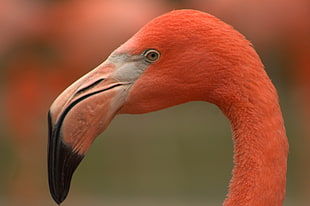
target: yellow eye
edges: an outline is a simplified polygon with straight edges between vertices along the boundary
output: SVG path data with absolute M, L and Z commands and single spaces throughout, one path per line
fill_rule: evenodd
M 146 50 L 143 54 L 145 56 L 145 60 L 150 63 L 156 62 L 159 58 L 160 57 L 160 53 L 157 50 L 153 49 L 148 49 L 150 50 Z

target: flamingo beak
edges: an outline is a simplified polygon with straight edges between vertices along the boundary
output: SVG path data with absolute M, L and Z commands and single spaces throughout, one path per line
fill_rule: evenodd
M 98 135 L 103 132 L 113 118 L 123 105 L 127 96 L 132 83 L 126 79 L 120 80 L 121 75 L 119 65 L 107 61 L 81 78 L 65 90 L 53 103 L 48 114 L 49 137 L 48 144 L 48 173 L 50 192 L 55 202 L 59 204 L 64 201 L 69 191 L 71 179 L 73 174 L 89 148 L 91 144 Z M 124 66 L 128 67 L 129 63 Z

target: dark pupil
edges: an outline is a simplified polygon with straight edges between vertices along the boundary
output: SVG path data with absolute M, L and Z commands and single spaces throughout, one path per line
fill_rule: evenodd
M 153 60 L 157 58 L 157 54 L 154 52 L 153 52 L 148 55 L 151 60 Z

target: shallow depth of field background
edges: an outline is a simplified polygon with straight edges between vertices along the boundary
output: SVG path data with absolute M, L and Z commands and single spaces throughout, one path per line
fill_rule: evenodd
M 310 105 L 310 4 L 308 0 L 274 0 L 268 1 L 228 0 L 67 0 L 1 0 L 0 5 L 0 177 L 0 206 L 12 205 L 17 206 L 56 205 L 50 197 L 47 182 L 46 156 L 47 142 L 47 112 L 50 105 L 57 95 L 75 80 L 102 62 L 110 53 L 151 19 L 172 9 L 193 8 L 208 12 L 231 24 L 252 42 L 264 62 L 267 71 L 278 90 L 290 145 L 290 152 L 288 166 L 286 206 L 305 206 L 310 204 Z M 115 206 L 192 205 L 221 205 L 227 193 L 228 184 L 231 177 L 233 149 L 229 122 L 216 106 L 203 102 L 193 102 L 156 112 L 142 115 L 123 115 L 117 116 L 107 130 L 98 137 L 74 175 L 70 192 L 62 206 L 99 205 Z

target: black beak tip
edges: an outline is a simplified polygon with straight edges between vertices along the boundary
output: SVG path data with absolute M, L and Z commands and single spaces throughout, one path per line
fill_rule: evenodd
M 53 198 L 57 204 L 59 204 L 63 202 L 66 198 L 68 194 L 70 187 L 72 176 L 74 172 L 83 158 L 85 156 L 75 153 L 72 149 L 61 142 L 60 147 L 58 151 L 58 155 L 54 155 L 58 158 L 51 163 L 49 165 L 49 182 L 50 192 Z
M 77 153 L 68 145 L 64 143 L 62 139 L 61 128 L 61 124 L 57 123 L 53 125 L 50 113 L 49 114 L 49 131 L 48 154 L 48 178 L 50 191 L 51 195 L 55 202 L 59 205 L 65 200 L 68 194 L 70 187 L 72 176 L 74 172 L 80 163 L 84 156 Z

